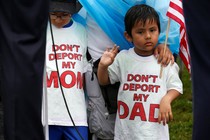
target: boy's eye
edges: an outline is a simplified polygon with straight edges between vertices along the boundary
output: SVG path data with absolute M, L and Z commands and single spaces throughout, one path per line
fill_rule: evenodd
M 67 13 L 65 13 L 61 16 L 69 16 L 69 14 Z
M 69 13 L 60 13 L 62 14 L 58 13 L 50 13 L 51 19 L 55 19 L 59 18 L 63 19 L 67 19 L 71 16 L 70 15 Z
M 156 28 L 152 28 L 151 30 L 150 28 L 150 32 L 154 32 L 158 30 Z
M 139 34 L 143 34 L 143 31 L 138 31 Z

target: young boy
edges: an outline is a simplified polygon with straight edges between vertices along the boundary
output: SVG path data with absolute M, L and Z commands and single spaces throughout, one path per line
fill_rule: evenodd
M 49 26 L 47 33 L 46 62 L 47 80 L 48 102 L 48 108 L 49 140 L 68 140 L 72 139 L 79 140 L 87 140 L 88 138 L 87 116 L 86 111 L 86 106 L 83 88 L 83 74 L 85 70 L 84 67 L 86 63 L 86 54 L 87 44 L 86 31 L 84 27 L 80 24 L 74 21 L 71 17 L 75 12 L 76 6 L 76 0 L 69 0 L 66 2 L 52 1 L 50 5 L 50 19 L 52 26 L 52 30 L 53 38 L 51 35 L 51 31 Z M 63 96 L 65 96 L 65 101 L 67 105 L 64 102 Z M 54 46 L 53 43 L 52 37 L 54 40 Z M 66 110 L 68 106 L 69 111 Z
M 182 83 L 179 78 L 178 71 L 178 64 L 170 65 L 164 67 L 161 78 L 159 77 L 161 66 L 157 62 L 153 54 L 154 53 L 154 49 L 157 44 L 160 31 L 160 24 L 158 14 L 152 7 L 145 5 L 137 5 L 130 8 L 126 14 L 125 19 L 125 34 L 126 39 L 134 44 L 134 48 L 128 50 L 124 50 L 117 54 L 119 48 L 115 46 L 111 49 L 107 49 L 102 56 L 98 68 L 98 81 L 102 85 L 112 84 L 119 81 L 121 82 L 118 94 L 118 109 L 115 127 L 115 140 L 137 140 L 142 139 L 169 140 L 169 132 L 167 123 L 174 118 L 173 117 L 171 107 L 171 102 L 181 94 L 182 94 Z

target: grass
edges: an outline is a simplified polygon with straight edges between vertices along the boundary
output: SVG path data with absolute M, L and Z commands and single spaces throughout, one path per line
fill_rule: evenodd
M 170 136 L 170 140 L 191 140 L 192 138 L 192 128 L 193 124 L 192 119 L 192 88 L 191 84 L 190 75 L 186 69 L 186 68 L 181 62 L 179 57 L 177 60 L 177 62 L 180 67 L 180 77 L 183 83 L 183 95 L 179 96 L 172 104 L 172 108 L 174 120 L 173 121 L 169 123 Z

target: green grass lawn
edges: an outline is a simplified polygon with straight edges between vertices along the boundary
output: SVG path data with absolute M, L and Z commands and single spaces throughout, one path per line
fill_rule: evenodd
M 178 57 L 177 62 L 180 67 L 180 77 L 183 83 L 183 95 L 179 96 L 172 104 L 172 108 L 174 120 L 173 121 L 169 123 L 170 136 L 170 140 L 191 140 L 192 138 L 192 128 L 193 124 L 192 119 L 192 88 L 191 83 L 190 76 L 184 65 L 180 63 L 180 59 Z

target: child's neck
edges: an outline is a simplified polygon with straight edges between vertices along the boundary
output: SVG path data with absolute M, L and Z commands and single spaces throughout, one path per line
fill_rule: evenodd
M 138 55 L 143 57 L 147 57 L 153 55 L 154 53 L 154 49 L 150 51 L 146 52 L 147 51 L 144 52 L 137 50 L 134 48 L 134 52 Z
M 145 54 L 147 55 L 143 54 L 141 54 L 135 53 L 138 55 L 142 57 L 147 57 L 152 55 L 154 54 Z

